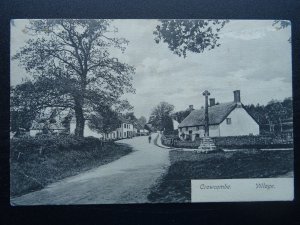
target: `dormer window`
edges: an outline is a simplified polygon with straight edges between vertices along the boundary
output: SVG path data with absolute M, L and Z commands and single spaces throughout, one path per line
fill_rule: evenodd
M 229 124 L 227 125 L 231 124 L 231 118 L 226 118 L 226 124 Z

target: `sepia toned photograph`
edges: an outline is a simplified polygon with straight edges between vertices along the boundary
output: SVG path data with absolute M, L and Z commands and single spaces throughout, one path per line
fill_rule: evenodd
M 227 20 L 205 19 L 15 19 L 11 21 L 10 96 L 10 202 L 12 206 L 29 205 L 125 204 L 151 203 L 229 202 L 234 201 L 291 201 L 294 197 L 294 162 L 291 33 L 291 22 L 287 20 Z

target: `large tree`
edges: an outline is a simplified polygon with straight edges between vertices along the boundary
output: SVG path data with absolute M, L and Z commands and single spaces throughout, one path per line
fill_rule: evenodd
M 120 125 L 121 121 L 120 120 L 119 113 L 109 107 L 105 106 L 106 107 L 100 107 L 91 115 L 90 116 L 89 122 L 88 124 L 91 129 L 96 131 L 100 133 L 104 133 L 107 134 L 111 132 L 116 130 Z
M 153 108 L 149 121 L 157 130 L 173 130 L 173 123 L 171 118 L 171 114 L 172 114 L 174 110 L 174 106 L 166 102 L 160 102 L 157 106 Z
M 156 30 L 152 33 L 155 35 L 155 39 L 156 43 L 163 42 L 167 43 L 170 50 L 176 55 L 186 57 L 187 52 L 202 53 L 205 49 L 208 50 L 214 49 L 216 47 L 220 46 L 219 39 L 220 38 L 219 33 L 220 31 L 229 20 L 204 20 L 182 19 L 174 19 L 172 20 L 160 20 L 160 24 L 156 26 Z
M 140 116 L 142 117 L 138 118 L 138 122 L 139 126 L 143 129 L 145 126 L 147 122 L 147 120 L 144 116 Z
M 124 51 L 128 41 L 122 38 L 115 37 L 117 30 L 113 29 L 110 20 L 97 20 L 60 19 L 42 20 L 31 20 L 26 29 L 32 36 L 27 42 L 13 58 L 19 60 L 21 65 L 24 66 L 27 71 L 33 75 L 33 82 L 44 88 L 38 101 L 40 105 L 58 107 L 69 107 L 74 110 L 76 118 L 76 125 L 75 134 L 78 136 L 83 136 L 85 117 L 85 113 L 97 110 L 100 106 L 111 107 L 117 104 L 124 105 L 120 99 L 123 94 L 127 92 L 134 92 L 131 82 L 134 71 L 133 67 L 121 62 L 116 58 L 111 56 L 110 51 L 113 47 Z

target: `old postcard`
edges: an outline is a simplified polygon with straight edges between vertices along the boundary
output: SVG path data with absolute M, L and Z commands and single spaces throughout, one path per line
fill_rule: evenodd
M 235 202 L 244 201 L 290 201 L 294 200 L 293 100 L 292 95 L 291 22 L 283 20 L 266 20 L 168 19 L 122 20 L 90 19 L 11 19 L 11 38 L 10 177 L 10 197 L 12 205 L 122 204 L 133 203 Z

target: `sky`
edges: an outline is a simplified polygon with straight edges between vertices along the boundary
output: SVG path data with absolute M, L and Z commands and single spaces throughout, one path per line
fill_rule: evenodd
M 210 97 L 214 98 L 220 103 L 233 101 L 233 90 L 241 90 L 241 100 L 243 104 L 266 104 L 273 99 L 280 100 L 292 96 L 292 77 L 291 54 L 291 45 L 288 40 L 291 35 L 290 27 L 279 30 L 272 26 L 273 20 L 230 20 L 220 32 L 220 47 L 201 53 L 188 53 L 186 58 L 180 57 L 169 50 L 166 43 L 155 44 L 153 32 L 160 21 L 154 20 L 114 20 L 112 25 L 118 28 L 117 36 L 126 38 L 129 43 L 124 53 L 113 50 L 112 55 L 117 57 L 122 61 L 134 66 L 136 70 L 133 76 L 133 85 L 136 90 L 135 94 L 125 94 L 122 98 L 127 99 L 134 107 L 136 117 L 144 116 L 148 119 L 152 109 L 162 101 L 175 105 L 175 111 L 183 110 L 192 104 L 196 109 L 204 105 L 203 91 L 207 90 L 211 93 Z M 11 55 L 15 54 L 26 42 L 31 37 L 24 31 L 28 20 L 14 20 L 11 27 Z M 11 61 L 11 85 L 20 84 L 25 77 L 30 77 L 17 61 Z

